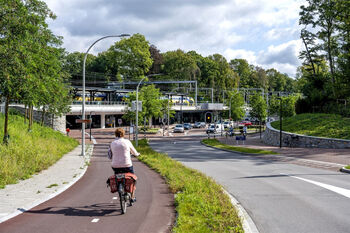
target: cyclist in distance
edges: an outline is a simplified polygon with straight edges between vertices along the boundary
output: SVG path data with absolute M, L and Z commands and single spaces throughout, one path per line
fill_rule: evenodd
M 112 168 L 113 169 L 115 174 L 122 173 L 133 173 L 134 175 L 134 171 L 131 158 L 131 153 L 135 156 L 139 156 L 141 154 L 136 151 L 136 150 L 130 141 L 130 140 L 124 138 L 125 133 L 124 129 L 120 128 L 116 128 L 115 133 L 116 138 L 115 140 L 111 142 L 108 153 L 108 158 L 112 160 L 111 164 Z M 137 201 L 136 200 L 134 192 L 133 192 L 131 196 L 133 202 Z

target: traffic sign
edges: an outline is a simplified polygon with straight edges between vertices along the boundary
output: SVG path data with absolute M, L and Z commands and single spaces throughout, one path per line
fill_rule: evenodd
M 91 123 L 91 119 L 83 119 L 85 120 L 81 119 L 76 119 L 76 123 Z
M 119 118 L 118 120 L 118 124 L 121 125 L 122 123 L 122 119 Z

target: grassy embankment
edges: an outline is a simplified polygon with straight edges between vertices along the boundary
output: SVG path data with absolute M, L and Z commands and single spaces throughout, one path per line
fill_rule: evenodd
M 293 117 L 286 118 L 282 120 L 283 125 L 282 127 L 283 131 L 311 136 L 333 138 L 350 140 L 350 118 L 345 118 L 339 115 L 331 114 L 300 114 Z M 279 130 L 280 126 L 279 120 L 275 122 L 272 122 L 272 127 Z M 350 169 L 350 164 L 345 168 Z
M 178 215 L 176 225 L 173 229 L 173 232 L 184 232 L 188 233 L 207 232 L 244 232 L 240 220 L 227 195 L 222 191 L 222 187 L 214 182 L 212 179 L 193 169 L 187 168 L 179 162 L 171 159 L 165 154 L 157 153 L 150 148 L 145 140 L 141 140 L 139 144 L 138 151 L 142 154 L 139 159 L 158 172 L 165 178 L 171 190 L 175 194 L 175 204 Z
M 241 147 L 233 146 L 225 144 L 220 142 L 216 139 L 203 139 L 202 142 L 207 145 L 215 147 L 220 149 L 224 149 L 237 152 L 253 154 L 279 154 L 273 151 L 264 150 L 256 149 Z
M 346 139 L 350 140 L 350 118 L 343 118 L 342 116 L 333 114 L 301 114 L 293 117 L 285 118 L 282 120 L 283 125 L 282 127 L 284 131 L 311 136 L 324 137 L 331 138 Z M 272 122 L 272 127 L 279 130 L 279 121 Z
M 24 118 L 17 115 L 9 115 L 9 128 L 10 142 L 7 146 L 0 143 L 0 188 L 4 188 L 6 184 L 16 183 L 19 179 L 27 179 L 32 175 L 46 169 L 57 161 L 66 153 L 72 150 L 78 145 L 77 141 L 47 127 L 43 127 L 38 124 L 34 123 L 31 133 L 27 131 L 28 126 L 24 122 Z M 4 127 L 4 115 L 0 113 L 0 139 L 2 143 Z

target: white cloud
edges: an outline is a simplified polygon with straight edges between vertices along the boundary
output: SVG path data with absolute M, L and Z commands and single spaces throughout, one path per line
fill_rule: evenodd
M 290 44 L 286 42 L 296 40 L 298 36 L 298 19 L 299 7 L 307 0 L 281 0 L 277 1 L 265 0 L 156 0 L 149 1 L 138 0 L 44 0 L 58 17 L 56 21 L 48 23 L 55 34 L 64 36 L 64 46 L 70 52 L 76 51 L 85 52 L 92 42 L 102 36 L 123 33 L 142 33 L 150 43 L 155 45 L 163 52 L 170 50 L 182 49 L 186 51 L 193 50 L 205 56 L 216 53 L 223 54 L 229 60 L 233 58 L 240 57 L 247 59 L 250 63 L 258 65 L 285 64 L 296 65 L 294 58 L 298 48 L 295 44 Z M 99 42 L 91 51 L 95 54 L 108 48 L 114 43 L 115 39 Z M 285 68 L 289 72 L 292 68 Z M 284 52 L 284 56 L 278 55 Z M 294 55 L 288 53 L 290 50 Z
M 300 33 L 300 29 L 297 27 L 289 27 L 287 28 L 274 28 L 266 32 L 264 36 L 267 40 L 282 40 L 285 38 L 299 38 Z
M 229 60 L 229 61 L 233 59 L 244 59 L 248 61 L 248 63 L 255 65 L 258 65 L 257 61 L 257 57 L 256 52 L 252 51 L 245 50 L 239 49 L 237 50 L 227 49 L 224 54 Z

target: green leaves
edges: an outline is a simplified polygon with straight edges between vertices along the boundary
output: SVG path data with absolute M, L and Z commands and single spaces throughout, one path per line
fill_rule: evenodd
M 116 68 L 118 73 L 119 73 L 126 79 L 136 79 L 140 80 L 149 70 L 153 62 L 151 56 L 149 49 L 149 43 L 142 34 L 134 34 L 133 36 L 127 39 L 123 39 L 114 45 L 110 47 L 106 54 L 108 61 L 111 66 Z
M 48 106 L 52 113 L 60 113 L 64 110 L 64 106 L 68 102 L 62 101 L 68 94 L 68 89 L 63 85 L 64 79 L 64 73 L 62 73 L 62 61 L 60 60 L 63 50 L 57 47 L 62 44 L 61 37 L 55 36 L 48 28 L 48 24 L 44 21 L 48 18 L 55 18 L 54 14 L 52 13 L 44 2 L 37 0 L 26 1 L 16 0 L 10 1 L 0 0 L 0 13 L 2 17 L 0 23 L 0 88 L 4 96 L 8 99 L 16 99 L 29 106 Z M 4 135 L 7 135 L 7 124 L 5 120 Z
M 267 116 L 267 105 L 264 99 L 261 95 L 257 93 L 250 98 L 250 105 L 252 109 L 251 108 L 250 115 L 252 117 L 260 120 L 264 120 Z

